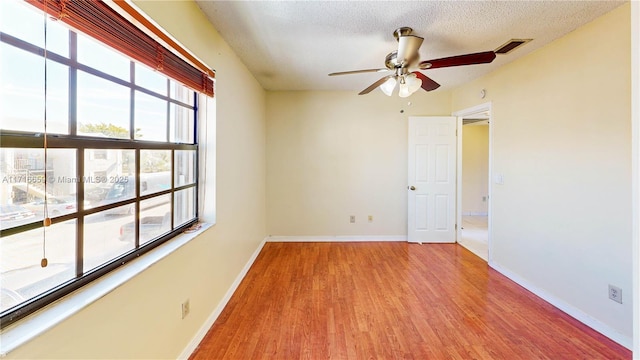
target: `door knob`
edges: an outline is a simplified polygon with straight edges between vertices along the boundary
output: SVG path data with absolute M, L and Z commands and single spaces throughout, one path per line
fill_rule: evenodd
M 416 189 L 415 186 L 411 186 L 407 188 L 411 190 L 414 191 Z

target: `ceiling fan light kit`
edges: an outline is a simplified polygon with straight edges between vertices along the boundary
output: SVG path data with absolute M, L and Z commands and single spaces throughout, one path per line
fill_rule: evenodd
M 386 81 L 379 86 L 380 90 L 387 96 L 392 96 L 392 95 L 397 83 L 399 89 L 398 94 L 401 97 L 408 97 L 422 87 L 422 80 L 417 77 L 416 74 L 410 73 L 397 76 L 393 76 L 389 77 Z
M 418 70 L 424 70 L 448 67 L 491 63 L 496 57 L 496 51 L 488 51 L 461 55 L 419 62 L 419 49 L 424 39 L 412 34 L 412 29 L 408 27 L 402 27 L 394 30 L 393 35 L 398 42 L 398 49 L 388 54 L 385 59 L 386 68 L 359 70 L 330 73 L 329 76 L 374 72 L 394 71 L 394 74 L 383 77 L 359 93 L 359 95 L 367 94 L 379 87 L 384 94 L 391 96 L 397 84 L 399 89 L 398 96 L 406 98 L 421 88 L 426 91 L 432 91 L 440 87 L 438 83 Z

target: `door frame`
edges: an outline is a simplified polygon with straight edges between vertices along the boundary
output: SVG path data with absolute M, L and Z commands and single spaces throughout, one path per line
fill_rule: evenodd
M 456 202 L 456 223 L 458 224 L 456 234 L 456 242 L 458 242 L 462 235 L 462 143 L 462 138 L 463 134 L 462 127 L 462 122 L 463 118 L 468 117 L 482 113 L 488 113 L 489 117 L 489 134 L 488 189 L 488 230 L 487 235 L 488 247 L 487 262 L 490 263 L 492 259 L 492 248 L 491 244 L 492 232 L 492 206 L 493 202 L 492 189 L 493 159 L 493 126 L 492 103 L 488 102 L 453 112 L 452 115 L 457 117 L 457 127 L 458 131 L 457 144 L 457 187 L 456 191 L 457 195 Z
M 631 20 L 632 84 L 631 89 L 632 117 L 631 121 L 632 125 L 632 200 L 633 221 L 632 240 L 633 288 L 633 356 L 634 360 L 640 358 L 640 244 L 640 99 L 640 26 L 640 3 L 632 0 L 631 5 Z

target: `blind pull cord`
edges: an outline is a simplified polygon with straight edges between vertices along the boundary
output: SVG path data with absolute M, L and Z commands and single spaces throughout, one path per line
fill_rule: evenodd
M 44 110 L 44 136 L 43 140 L 44 152 L 44 204 L 43 235 L 43 257 L 41 261 L 41 267 L 44 268 L 48 266 L 48 260 L 46 256 L 46 237 L 47 229 L 51 224 L 51 219 L 48 212 L 48 192 L 47 185 L 48 181 L 47 170 L 48 166 L 47 147 L 47 90 L 48 86 L 47 81 L 47 16 L 46 8 L 47 4 L 47 0 L 43 0 L 44 33 Z

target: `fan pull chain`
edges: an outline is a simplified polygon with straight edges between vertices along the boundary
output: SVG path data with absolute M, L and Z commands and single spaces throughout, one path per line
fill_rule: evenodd
M 44 133 L 43 137 L 44 155 L 44 205 L 43 236 L 43 257 L 41 261 L 41 267 L 44 268 L 49 264 L 46 255 L 46 228 L 51 225 L 51 219 L 48 212 L 48 199 L 47 184 L 48 180 L 47 173 L 47 164 L 48 160 L 47 147 L 47 87 L 48 89 L 47 78 L 47 15 L 46 10 L 47 0 L 43 0 L 43 7 L 44 29 Z

